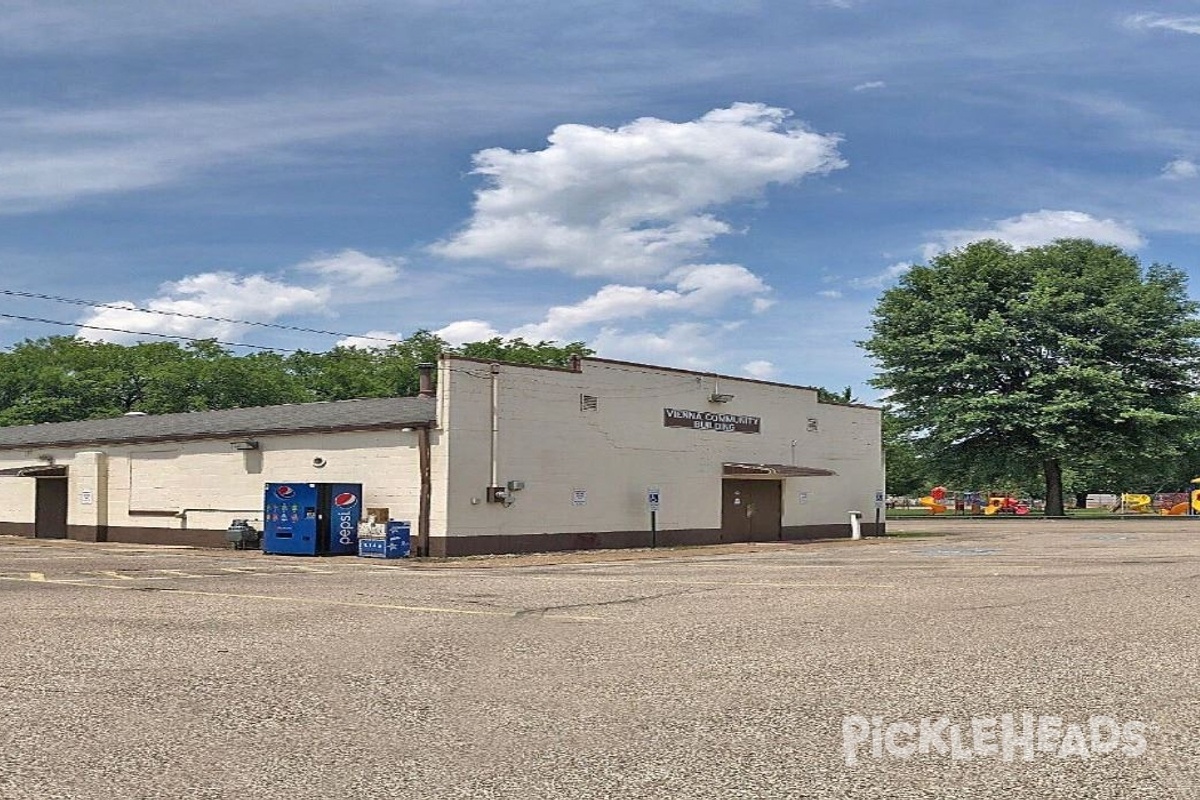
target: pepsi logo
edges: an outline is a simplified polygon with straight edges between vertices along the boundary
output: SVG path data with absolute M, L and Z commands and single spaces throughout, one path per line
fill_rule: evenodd
M 284 485 L 276 488 L 275 495 L 281 499 L 291 499 L 295 494 L 295 490 L 292 486 Z
M 334 505 L 341 508 L 349 507 L 355 505 L 358 501 L 357 495 L 351 492 L 344 492 L 337 495 L 334 499 Z

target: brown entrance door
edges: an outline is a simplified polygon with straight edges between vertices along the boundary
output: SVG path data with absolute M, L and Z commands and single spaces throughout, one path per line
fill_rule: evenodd
M 774 541 L 782 538 L 782 502 L 781 481 L 765 480 L 724 480 L 723 484 L 722 541 Z
M 68 504 L 67 479 L 60 477 L 36 478 L 35 523 L 35 538 L 67 538 L 67 516 Z

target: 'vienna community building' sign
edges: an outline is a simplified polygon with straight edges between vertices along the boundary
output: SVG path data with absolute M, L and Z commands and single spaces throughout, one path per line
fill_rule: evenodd
M 668 408 L 663 408 L 664 427 L 679 427 L 691 429 L 759 434 L 761 418 L 752 416 Z

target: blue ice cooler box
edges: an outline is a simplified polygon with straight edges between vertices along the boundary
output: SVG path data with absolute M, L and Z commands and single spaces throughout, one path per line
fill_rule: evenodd
M 383 535 L 369 535 L 360 533 L 358 540 L 358 553 L 359 557 L 392 559 L 409 557 L 411 545 L 411 523 L 406 521 L 387 521 Z

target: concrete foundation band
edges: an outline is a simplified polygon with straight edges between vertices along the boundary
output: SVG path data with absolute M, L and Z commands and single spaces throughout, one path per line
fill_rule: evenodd
M 429 556 L 440 557 L 623 548 L 692 546 L 746 542 L 795 541 L 848 538 L 850 526 L 839 524 L 784 526 L 778 536 L 750 537 L 738 536 L 716 529 L 661 530 L 652 535 L 650 531 L 618 531 L 583 533 L 560 533 L 430 537 Z M 78 541 L 168 545 L 223 549 L 228 547 L 224 530 L 183 530 L 149 527 L 84 526 L 70 525 L 66 537 Z M 36 533 L 33 523 L 0 523 L 0 535 L 34 538 Z M 884 535 L 887 526 L 863 522 L 862 528 L 865 535 Z

